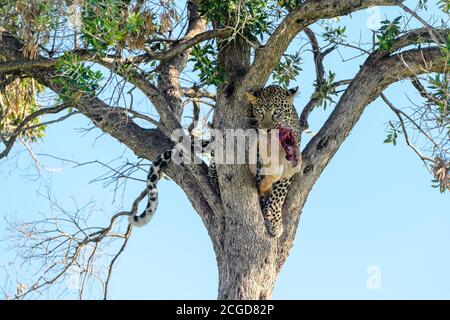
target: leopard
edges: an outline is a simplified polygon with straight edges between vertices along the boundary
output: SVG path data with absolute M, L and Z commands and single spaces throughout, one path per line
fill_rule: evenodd
M 298 142 L 300 137 L 298 127 L 298 115 L 293 104 L 293 100 L 297 92 L 298 88 L 286 90 L 276 85 L 272 85 L 259 90 L 247 91 L 246 95 L 253 108 L 253 114 L 260 129 L 270 130 L 280 126 L 291 128 L 295 141 Z M 301 162 L 293 167 L 286 161 L 284 152 L 281 147 L 280 154 L 281 164 L 284 170 L 277 175 L 271 175 L 265 174 L 264 167 L 259 156 L 257 166 L 253 172 L 260 195 L 260 203 L 268 233 L 275 238 L 280 237 L 283 231 L 282 216 L 282 207 L 294 174 L 298 172 Z M 157 184 L 163 175 L 164 168 L 171 162 L 176 152 L 180 152 L 176 147 L 171 147 L 160 154 L 152 163 L 148 172 L 146 190 L 148 199 L 146 209 L 139 215 L 131 214 L 128 218 L 131 225 L 139 227 L 148 224 L 155 214 L 158 203 L 158 193 Z M 208 178 L 215 191 L 220 193 L 216 165 L 214 161 L 214 149 L 210 150 L 212 160 L 208 169 Z M 201 148 L 202 152 L 211 145 L 210 141 L 202 141 Z M 192 143 L 191 148 L 193 152 L 194 145 Z
M 287 89 L 277 85 L 271 85 L 258 90 L 249 90 L 245 93 L 252 108 L 252 113 L 261 132 L 266 132 L 274 129 L 283 128 L 289 128 L 294 139 L 294 145 L 297 161 L 293 164 L 287 160 L 286 151 L 280 147 L 279 163 L 280 169 L 275 172 L 267 173 L 264 166 L 265 160 L 259 151 L 256 159 L 258 159 L 257 164 L 250 167 L 251 171 L 255 178 L 260 197 L 260 203 L 267 230 L 270 236 L 278 238 L 283 234 L 282 208 L 294 175 L 300 171 L 301 165 L 301 155 L 299 147 L 300 140 L 299 117 L 297 112 L 294 106 L 293 101 L 298 91 L 298 87 Z

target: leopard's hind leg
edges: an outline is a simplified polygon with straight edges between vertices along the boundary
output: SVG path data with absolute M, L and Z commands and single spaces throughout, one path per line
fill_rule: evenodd
M 283 231 L 282 213 L 282 209 L 292 178 L 286 178 L 278 181 L 274 183 L 270 192 L 267 199 L 263 201 L 263 205 L 262 209 L 267 229 L 269 234 L 275 238 L 279 238 Z

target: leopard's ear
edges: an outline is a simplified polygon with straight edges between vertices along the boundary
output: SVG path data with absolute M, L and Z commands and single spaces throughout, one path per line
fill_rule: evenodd
M 298 91 L 298 86 L 293 88 L 292 88 L 286 91 L 286 95 L 289 102 L 290 100 L 290 103 L 293 103 L 295 97 Z
M 298 91 L 298 86 L 293 88 L 292 88 L 288 90 L 288 96 L 294 98 Z
M 257 98 L 259 94 L 259 92 L 255 90 L 247 90 L 245 93 L 248 100 L 252 105 L 256 104 Z

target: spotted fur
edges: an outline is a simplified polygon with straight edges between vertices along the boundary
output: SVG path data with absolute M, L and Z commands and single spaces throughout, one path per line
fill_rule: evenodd
M 253 106 L 253 112 L 259 127 L 266 129 L 271 129 L 275 128 L 279 125 L 287 126 L 292 128 L 295 139 L 299 142 L 298 120 L 298 116 L 293 106 L 292 101 L 297 89 L 285 90 L 277 86 L 270 86 L 256 92 L 248 92 L 248 97 Z M 278 237 L 283 233 L 282 216 L 282 207 L 292 179 L 291 177 L 285 177 L 273 183 L 269 192 L 261 193 L 260 199 L 262 211 L 266 222 L 266 226 L 269 234 L 274 237 Z M 165 151 L 154 160 L 148 174 L 147 181 L 148 200 L 147 207 L 141 215 L 133 215 L 129 217 L 130 224 L 137 226 L 142 226 L 148 223 L 152 218 L 156 210 L 158 201 L 158 195 L 157 184 L 161 177 L 162 171 L 171 160 L 176 149 L 172 148 Z M 218 187 L 216 168 L 215 164 L 212 160 L 208 173 L 208 176 L 213 186 Z M 256 172 L 256 180 L 259 187 L 265 177 L 264 172 L 260 164 L 258 164 Z M 201 148 L 206 148 L 208 144 L 204 144 Z
M 295 140 L 299 144 L 300 133 L 298 127 L 298 115 L 293 104 L 293 99 L 297 91 L 297 88 L 286 90 L 278 86 L 269 86 L 258 91 L 251 91 L 247 92 L 247 96 L 253 107 L 253 114 L 257 122 L 260 129 L 274 129 L 281 125 L 292 129 Z M 260 192 L 260 202 L 268 233 L 272 236 L 277 238 L 280 237 L 283 231 L 282 214 L 282 208 L 294 174 L 300 169 L 301 161 L 297 164 L 296 168 L 292 171 L 279 177 L 272 184 L 272 180 L 267 180 L 271 183 L 269 191 L 261 189 L 267 176 L 264 175 L 264 170 L 259 160 L 255 174 L 256 181 Z
M 129 216 L 129 223 L 135 226 L 141 226 L 145 225 L 150 222 L 153 217 L 157 207 L 158 201 L 158 195 L 157 184 L 160 179 L 162 175 L 162 171 L 172 159 L 172 154 L 176 149 L 168 149 L 157 157 L 153 162 L 149 170 L 147 177 L 147 186 L 148 200 L 147 205 L 145 209 L 142 214 L 138 215 L 133 215 Z
M 208 168 L 208 174 L 207 172 L 208 180 L 209 180 L 211 184 L 217 192 L 221 192 L 220 191 L 218 180 L 216 163 L 214 161 L 214 150 L 211 150 L 211 160 L 210 164 Z
M 162 176 L 162 170 L 171 162 L 173 157 L 178 150 L 174 148 L 170 148 L 158 156 L 152 163 L 147 176 L 147 191 L 148 201 L 145 210 L 139 215 L 129 215 L 129 223 L 138 227 L 148 224 L 153 217 L 157 208 L 158 200 L 158 193 L 157 184 Z M 217 183 L 215 167 L 214 163 L 212 163 L 209 169 L 208 174 L 212 184 Z M 201 151 L 205 150 L 209 145 L 209 141 L 203 141 L 201 147 Z M 191 144 L 191 151 L 195 153 L 195 145 Z M 182 156 L 182 151 L 180 151 L 180 156 Z

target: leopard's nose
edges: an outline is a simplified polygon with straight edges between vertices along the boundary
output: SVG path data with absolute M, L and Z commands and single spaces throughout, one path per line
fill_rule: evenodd
M 273 124 L 272 121 L 271 116 L 269 114 L 265 114 L 265 115 L 261 122 L 260 123 L 260 128 L 271 129 Z

